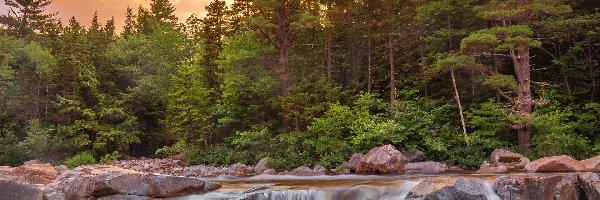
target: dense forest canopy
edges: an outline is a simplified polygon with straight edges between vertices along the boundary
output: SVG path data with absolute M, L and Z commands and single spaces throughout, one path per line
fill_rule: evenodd
M 100 22 L 95 12 L 91 25 L 84 27 L 74 17 L 63 23 L 45 9 L 52 0 L 2 0 L 10 11 L 0 16 L 0 165 L 16 165 L 27 159 L 39 159 L 57 163 L 108 162 L 124 155 L 154 157 L 182 155 L 192 164 L 226 165 L 238 162 L 251 164 L 264 157 L 270 157 L 270 165 L 280 169 L 291 169 L 298 166 L 318 164 L 335 169 L 352 154 L 385 144 L 391 144 L 404 151 L 416 149 L 426 152 L 428 159 L 471 168 L 479 165 L 492 149 L 501 148 L 516 150 L 533 158 L 561 154 L 583 159 L 600 153 L 600 5 L 594 0 L 293 0 L 236 0 L 231 4 L 218 0 L 210 1 L 205 18 L 193 15 L 187 19 L 179 19 L 173 14 L 177 8 L 168 0 L 152 0 L 150 5 L 123 9 L 126 14 L 125 25 L 120 32 L 116 32 L 115 21 Z

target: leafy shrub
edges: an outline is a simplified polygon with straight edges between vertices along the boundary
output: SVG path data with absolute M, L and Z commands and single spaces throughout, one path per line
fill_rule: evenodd
M 101 163 L 108 163 L 113 162 L 117 160 L 121 157 L 121 154 L 117 151 L 112 152 L 114 153 L 104 155 L 101 159 L 100 162 Z
M 199 147 L 194 148 L 190 151 L 185 153 L 185 157 L 188 163 L 194 165 L 198 165 L 203 164 L 208 165 L 223 166 L 227 166 L 233 163 L 237 162 L 235 155 L 235 152 L 231 148 L 221 144 L 206 149 L 198 148 Z
M 0 132 L 0 165 L 5 165 L 14 166 L 22 164 L 28 157 L 25 153 L 26 152 L 24 146 L 19 143 L 18 138 L 13 134 L 9 132 L 3 132 L 5 133 Z
M 75 155 L 75 156 L 68 158 L 65 160 L 64 164 L 71 168 L 77 167 L 82 165 L 95 164 L 96 162 L 96 160 L 91 152 L 87 151 L 86 151 Z

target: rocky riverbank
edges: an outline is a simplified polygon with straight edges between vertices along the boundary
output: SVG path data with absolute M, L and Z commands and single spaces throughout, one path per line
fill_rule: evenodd
M 443 163 L 424 160 L 423 153 L 418 151 L 400 152 L 390 145 L 385 145 L 371 150 L 365 154 L 354 154 L 344 165 L 348 170 L 338 171 L 317 166 L 310 168 L 305 166 L 289 171 L 277 171 L 269 167 L 267 158 L 261 159 L 256 165 L 250 166 L 238 163 L 229 167 L 195 166 L 187 166 L 183 161 L 175 159 L 155 159 L 123 160 L 103 165 L 81 166 L 70 170 L 65 166 L 55 166 L 37 161 L 30 161 L 19 167 L 0 167 L 0 199 L 43 199 L 47 200 L 78 199 L 139 199 L 173 197 L 204 193 L 221 188 L 219 183 L 202 180 L 211 177 L 221 176 L 233 178 L 239 177 L 292 175 L 299 177 L 305 176 L 322 177 L 326 175 L 360 174 L 365 175 L 393 175 L 402 178 L 422 176 L 414 185 L 407 189 L 403 197 L 407 199 L 489 199 L 491 195 L 498 199 L 600 199 L 600 156 L 581 161 L 565 156 L 548 157 L 532 161 L 522 155 L 502 149 L 495 150 L 490 156 L 490 160 L 483 163 L 477 172 L 466 173 L 455 167 L 450 167 Z M 487 175 L 485 177 L 477 176 L 479 174 Z M 261 196 L 260 192 L 253 196 Z

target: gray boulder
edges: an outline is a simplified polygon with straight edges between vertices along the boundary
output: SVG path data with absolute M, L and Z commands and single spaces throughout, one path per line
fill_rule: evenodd
M 361 159 L 357 168 L 355 172 L 362 174 L 384 174 L 399 173 L 404 170 L 404 166 L 407 162 L 407 160 L 396 148 L 391 145 L 384 145 L 386 146 L 377 147 L 372 149 Z

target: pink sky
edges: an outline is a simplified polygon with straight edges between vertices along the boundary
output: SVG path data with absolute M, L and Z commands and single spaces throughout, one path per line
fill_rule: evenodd
M 99 18 L 102 24 L 103 24 L 112 17 L 115 17 L 117 28 L 119 31 L 124 24 L 125 13 L 128 5 L 133 8 L 134 12 L 137 12 L 137 7 L 141 5 L 148 8 L 151 0 L 53 0 L 53 3 L 48 7 L 47 11 L 51 13 L 58 12 L 57 18 L 61 19 L 65 24 L 71 16 L 75 16 L 78 21 L 84 26 L 88 26 L 90 23 L 94 12 L 98 11 Z M 175 14 L 181 21 L 185 21 L 191 14 L 196 14 L 202 17 L 206 14 L 205 8 L 211 0 L 171 0 L 171 3 L 175 6 L 176 10 Z M 0 0 L 0 11 L 2 14 L 6 13 L 7 8 L 4 4 L 4 0 Z M 227 0 L 227 2 L 231 2 L 233 0 Z

